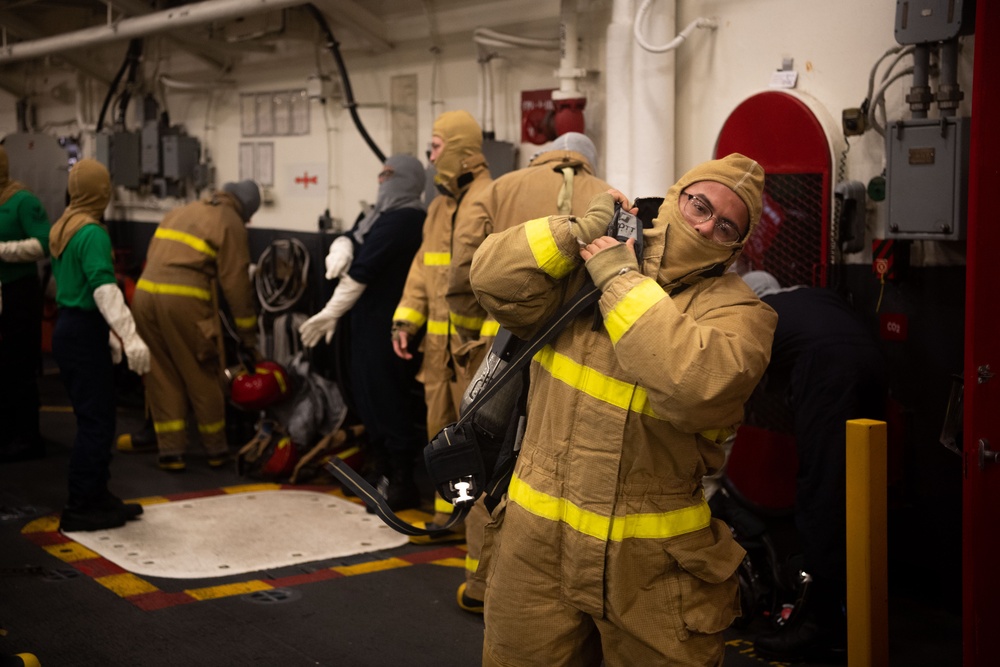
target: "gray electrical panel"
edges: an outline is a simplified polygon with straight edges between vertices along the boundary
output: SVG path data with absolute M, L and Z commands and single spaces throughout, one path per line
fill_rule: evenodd
M 183 180 L 195 177 L 194 171 L 199 161 L 200 145 L 196 138 L 181 134 L 165 135 L 162 139 L 162 174 L 166 179 Z
M 947 117 L 939 119 L 915 119 L 891 122 L 886 130 L 888 227 L 886 238 L 907 239 L 961 240 L 965 238 L 969 150 L 969 118 Z
M 972 34 L 974 30 L 975 0 L 897 0 L 895 23 L 895 38 L 900 45 L 917 44 L 950 40 L 962 35 Z
M 111 134 L 97 134 L 96 149 L 97 159 L 108 167 L 111 178 L 113 184 L 130 188 L 138 188 L 140 184 L 141 172 L 140 173 L 141 147 L 140 136 L 138 132 L 118 132 Z
M 155 175 L 160 173 L 161 164 L 160 159 L 161 154 L 160 149 L 161 126 L 155 120 L 153 121 L 147 121 L 143 126 L 141 133 L 142 146 L 141 151 L 141 163 L 142 173 L 146 175 Z

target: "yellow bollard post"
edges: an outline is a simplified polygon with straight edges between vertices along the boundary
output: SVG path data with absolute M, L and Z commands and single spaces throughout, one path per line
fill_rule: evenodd
M 846 447 L 847 585 L 848 662 L 851 667 L 888 667 L 887 517 L 887 490 L 886 422 L 860 419 L 847 421 Z

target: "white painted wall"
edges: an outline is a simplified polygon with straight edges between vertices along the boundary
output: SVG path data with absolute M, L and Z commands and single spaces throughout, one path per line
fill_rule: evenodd
M 712 155 L 717 133 L 730 112 L 745 98 L 767 88 L 771 73 L 789 56 L 799 74 L 798 90 L 814 97 L 838 127 L 842 109 L 859 105 L 865 96 L 872 64 L 895 43 L 893 29 L 896 3 L 892 0 L 680 0 L 653 3 L 649 41 L 666 41 L 655 29 L 666 22 L 656 13 L 675 3 L 677 30 L 701 15 L 718 20 L 716 31 L 697 30 L 675 53 L 651 57 L 645 72 L 658 72 L 655 58 L 676 59 L 663 76 L 631 81 L 634 100 L 656 95 L 657 87 L 673 85 L 676 92 L 675 114 L 665 121 L 674 125 L 673 165 L 643 164 L 660 176 L 664 193 L 675 176 Z M 481 119 L 480 74 L 471 29 L 480 13 L 489 28 L 535 37 L 558 36 L 559 1 L 494 0 L 451 7 L 441 19 L 469 25 L 468 33 L 446 35 L 438 60 L 438 105 L 432 104 L 431 82 L 435 59 L 420 31 L 427 31 L 425 18 L 415 14 L 388 26 L 399 47 L 380 56 L 346 51 L 344 56 L 366 128 L 385 153 L 391 146 L 388 103 L 390 78 L 401 73 L 418 75 L 418 146 L 426 145 L 434 117 L 440 111 L 465 108 Z M 256 215 L 252 224 L 265 228 L 313 231 L 324 208 L 348 225 L 360 211 L 359 202 L 375 197 L 378 162 L 355 129 L 346 110 L 336 102 L 312 103 L 310 135 L 261 139 L 274 142 L 276 162 L 273 201 Z M 166 104 L 173 120 L 201 139 L 216 165 L 218 183 L 238 178 L 238 147 L 240 140 L 239 93 L 302 87 L 317 68 L 337 79 L 331 55 L 312 44 L 292 42 L 271 55 L 252 57 L 226 77 L 235 83 L 211 94 L 169 91 Z M 605 99 L 606 77 L 624 74 L 605 71 L 606 30 L 611 18 L 611 0 L 579 0 L 581 49 L 579 65 L 593 72 L 581 85 L 588 96 L 587 122 L 600 152 L 621 138 L 616 127 L 605 127 L 609 100 Z M 553 74 L 558 64 L 558 52 L 505 50 L 495 69 L 495 129 L 498 140 L 520 142 L 520 91 L 559 86 Z M 38 69 L 33 85 L 40 125 L 59 133 L 77 132 L 74 100 L 65 101 L 65 85 L 76 89 L 76 77 L 54 67 Z M 882 138 L 873 132 L 852 139 L 847 161 L 847 177 L 865 182 L 883 170 Z M 288 180 L 291 168 L 325 163 L 329 189 L 319 196 L 308 195 Z M 182 80 L 202 74 L 196 61 L 170 53 L 145 65 L 147 74 L 157 71 Z M 959 79 L 967 97 L 961 115 L 969 115 L 973 38 L 964 38 Z M 909 85 L 908 76 L 892 86 L 887 96 L 890 119 L 909 116 L 901 100 Z M 0 134 L 16 130 L 13 98 L 0 92 Z M 83 118 L 94 120 L 105 91 L 91 90 Z M 138 207 L 128 212 L 129 217 L 155 220 L 163 211 Z M 537 146 L 522 146 L 520 162 L 525 163 Z M 633 157 L 650 148 L 634 137 Z M 882 223 L 880 207 L 872 207 L 875 228 Z M 109 69 L 116 70 L 120 61 L 109 57 Z M 930 248 L 924 261 L 935 262 Z M 162 202 L 156 208 L 170 207 L 175 202 Z

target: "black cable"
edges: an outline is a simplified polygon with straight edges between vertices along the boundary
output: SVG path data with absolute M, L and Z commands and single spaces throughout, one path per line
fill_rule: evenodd
M 363 125 L 357 112 L 357 105 L 354 98 L 347 71 L 339 50 L 339 44 L 334 37 L 322 13 L 312 4 L 304 5 L 319 25 L 326 37 L 327 45 L 337 64 L 341 77 L 348 109 L 359 132 L 367 144 L 383 164 L 387 158 L 370 136 Z
M 103 126 L 106 113 L 111 101 L 115 96 L 115 92 L 127 68 L 132 60 L 133 51 L 141 47 L 142 41 L 138 39 L 131 40 L 125 57 L 120 68 L 111 83 L 100 112 L 96 127 L 96 131 L 100 132 Z

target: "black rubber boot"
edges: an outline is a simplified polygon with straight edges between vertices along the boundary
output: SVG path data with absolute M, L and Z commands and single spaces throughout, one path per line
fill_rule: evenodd
M 414 478 L 414 468 L 412 459 L 405 457 L 393 457 L 388 458 L 385 473 L 378 479 L 377 490 L 385 499 L 390 508 L 394 511 L 419 507 L 421 503 L 419 489 Z
M 842 605 L 842 595 L 828 581 L 810 580 L 806 574 L 803 593 L 787 623 L 778 629 L 759 636 L 754 642 L 754 651 L 759 657 L 782 662 L 802 662 L 845 663 L 847 646 L 846 620 Z

